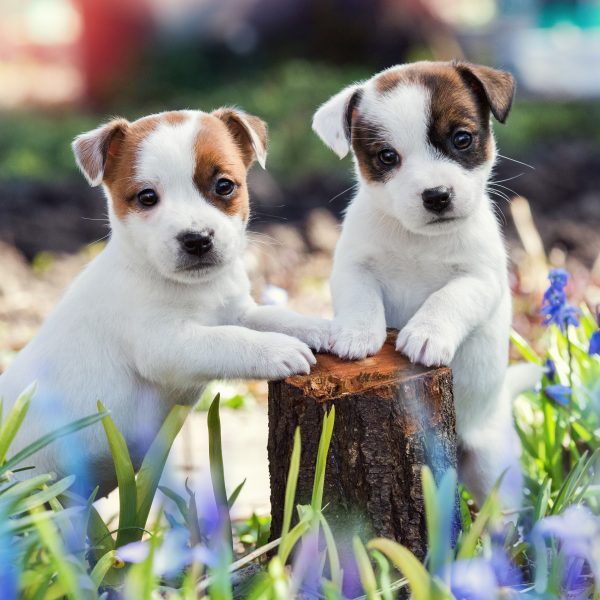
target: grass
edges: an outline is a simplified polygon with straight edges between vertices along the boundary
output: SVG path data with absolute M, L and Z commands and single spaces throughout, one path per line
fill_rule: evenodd
M 452 469 L 437 483 L 426 466 L 421 476 L 426 509 L 428 556 L 423 562 L 394 540 L 354 538 L 350 548 L 339 547 L 327 521 L 327 499 L 323 494 L 328 450 L 335 425 L 335 408 L 324 414 L 310 504 L 295 506 L 301 451 L 300 431 L 296 430 L 287 481 L 282 531 L 272 533 L 275 541 L 267 545 L 269 519 L 254 515 L 244 523 L 231 523 L 229 512 L 244 482 L 226 497 L 221 443 L 218 394 L 209 406 L 208 425 L 212 487 L 204 490 L 187 487 L 186 497 L 158 484 L 168 451 L 189 410 L 176 406 L 168 416 L 136 476 L 123 438 L 101 403 L 98 413 L 50 434 L 16 454 L 9 452 L 18 429 L 26 424 L 34 386 L 25 391 L 0 423 L 0 586 L 4 598 L 49 599 L 58 598 L 83 599 L 105 597 L 108 592 L 127 599 L 166 598 L 227 600 L 234 597 L 232 574 L 258 564 L 259 570 L 234 591 L 243 598 L 286 600 L 301 592 L 332 600 L 343 598 L 343 583 L 349 578 L 359 580 L 367 600 L 391 600 L 408 588 L 414 600 L 501 598 L 516 595 L 534 599 L 599 597 L 597 574 L 600 566 L 600 510 L 598 495 L 600 356 L 588 354 L 590 337 L 599 327 L 590 312 L 582 306 L 578 326 L 550 326 L 544 331 L 547 356 L 540 356 L 516 334 L 513 342 L 527 360 L 542 365 L 548 357 L 555 368 L 544 375 L 538 390 L 522 395 L 516 403 L 516 423 L 523 445 L 522 463 L 526 481 L 526 497 L 515 528 L 501 511 L 495 488 L 475 516 L 466 490 L 461 490 L 462 531 L 454 547 L 450 541 L 457 482 Z M 92 506 L 94 496 L 80 500 L 70 493 L 74 476 L 58 480 L 50 473 L 19 480 L 18 472 L 29 467 L 33 452 L 58 438 L 102 420 L 118 477 L 121 508 L 117 530 L 111 532 Z M 568 401 L 557 401 L 551 390 L 558 384 L 568 390 Z M 159 501 L 158 516 L 148 523 L 151 500 Z M 342 571 L 341 552 L 354 556 Z

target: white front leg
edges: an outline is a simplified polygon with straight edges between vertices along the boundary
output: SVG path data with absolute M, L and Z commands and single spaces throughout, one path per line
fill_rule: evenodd
M 303 315 L 282 307 L 274 306 L 264 306 L 252 305 L 240 316 L 240 324 L 246 327 L 260 331 L 274 331 L 298 338 L 317 352 L 328 350 L 331 327 L 331 321 L 319 317 Z
M 335 315 L 332 325 L 331 341 L 330 346 L 331 352 L 343 358 L 352 359 L 362 359 L 377 353 L 384 344 L 386 336 L 386 327 L 384 306 L 380 287 L 374 276 L 367 271 L 352 265 L 341 265 L 334 269 L 331 281 L 332 296 Z
M 311 365 L 317 362 L 306 344 L 292 337 L 280 333 L 260 332 L 237 326 L 202 326 L 190 320 L 175 322 L 152 323 L 136 336 L 134 350 L 135 364 L 142 376 L 151 381 L 183 388 L 205 383 L 211 379 L 268 379 L 277 380 L 296 374 L 309 374 Z
M 430 296 L 401 331 L 397 338 L 396 349 L 402 352 L 413 362 L 429 366 L 449 365 L 460 345 L 469 333 L 493 313 L 502 295 L 503 285 L 492 277 L 462 276 L 453 280 Z

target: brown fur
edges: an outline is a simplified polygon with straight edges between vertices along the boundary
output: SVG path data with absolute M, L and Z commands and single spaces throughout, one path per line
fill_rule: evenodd
M 254 158 L 254 153 L 248 142 L 240 142 L 241 136 L 237 123 L 233 124 L 231 118 L 223 120 L 218 114 L 203 115 L 195 146 L 196 162 L 194 177 L 194 184 L 206 199 L 228 215 L 238 214 L 243 220 L 247 220 L 249 213 L 249 199 L 246 181 L 247 168 Z M 223 176 L 236 184 L 236 188 L 231 196 L 225 199 L 214 192 L 216 181 Z
M 166 122 L 173 125 L 183 122 L 186 117 L 183 113 L 174 111 L 142 118 L 126 125 L 119 134 L 111 140 L 109 153 L 105 164 L 104 181 L 110 191 L 113 202 L 113 210 L 118 218 L 123 219 L 131 212 L 143 212 L 144 209 L 135 202 L 135 197 L 141 190 L 135 176 L 135 166 L 138 153 L 143 142 L 156 128 L 161 123 Z
M 466 168 L 473 168 L 489 160 L 492 152 L 492 140 L 489 121 L 491 111 L 498 120 L 504 121 L 510 109 L 514 88 L 512 76 L 506 72 L 467 63 L 425 63 L 392 68 L 375 77 L 374 86 L 377 93 L 386 95 L 401 85 L 420 85 L 429 89 L 431 94 L 428 137 L 431 145 Z M 385 181 L 392 171 L 377 162 L 377 152 L 387 146 L 385 130 L 360 115 L 360 104 L 353 110 L 352 123 L 352 146 L 357 157 L 361 173 L 368 181 Z M 464 129 L 473 135 L 472 147 L 463 151 L 456 151 L 451 142 L 453 133 Z

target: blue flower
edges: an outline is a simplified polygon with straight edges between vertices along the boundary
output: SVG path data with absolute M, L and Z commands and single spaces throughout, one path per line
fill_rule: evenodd
M 549 274 L 550 285 L 544 294 L 540 313 L 544 316 L 544 325 L 555 323 L 563 332 L 568 325 L 578 326 L 580 312 L 578 308 L 568 304 L 565 291 L 565 287 L 568 281 L 568 273 L 562 269 L 552 269 Z
M 554 362 L 549 358 L 545 360 L 544 369 L 544 373 L 548 380 L 552 382 L 555 379 L 556 375 L 556 367 Z
M 560 542 L 560 553 L 564 560 L 563 585 L 574 585 L 581 577 L 583 562 L 587 563 L 596 581 L 596 585 L 600 584 L 600 565 L 597 561 L 600 549 L 600 518 L 596 516 L 586 507 L 575 505 L 567 508 L 562 514 L 549 516 L 539 521 L 533 529 L 532 538 L 539 540 L 554 538 Z
M 489 600 L 497 596 L 498 588 L 498 583 L 492 566 L 482 558 L 476 558 L 467 560 L 459 560 L 451 565 L 450 584 L 452 595 L 457 600 Z
M 600 330 L 596 330 L 598 331 L 593 332 L 590 340 L 588 354 L 591 356 L 595 355 L 600 355 Z
M 562 406 L 568 405 L 571 399 L 572 395 L 572 391 L 570 387 L 559 384 L 554 384 L 545 387 L 543 391 L 546 395 L 549 398 L 558 404 Z

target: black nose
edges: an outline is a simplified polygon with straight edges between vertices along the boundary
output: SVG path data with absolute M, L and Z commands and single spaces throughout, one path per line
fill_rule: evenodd
M 451 201 L 451 190 L 443 186 L 424 190 L 422 194 L 423 204 L 427 210 L 440 214 L 446 211 L 450 207 Z
M 211 250 L 213 246 L 214 230 L 210 229 L 205 229 L 198 232 L 188 232 L 180 235 L 178 238 L 182 247 L 188 254 L 198 256 L 204 255 Z

